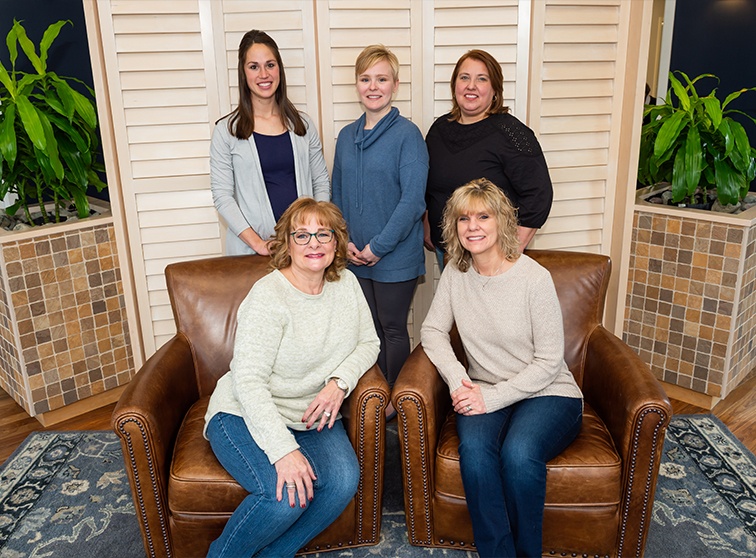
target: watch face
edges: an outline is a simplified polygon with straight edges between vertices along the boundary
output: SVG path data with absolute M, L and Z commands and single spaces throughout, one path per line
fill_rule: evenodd
M 338 378 L 336 381 L 338 387 L 343 390 L 346 391 L 348 390 L 348 384 L 344 381 L 342 379 Z

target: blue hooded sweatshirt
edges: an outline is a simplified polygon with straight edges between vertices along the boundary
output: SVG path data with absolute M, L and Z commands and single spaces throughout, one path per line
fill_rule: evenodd
M 349 266 L 356 276 L 377 281 L 390 283 L 411 280 L 425 273 L 422 217 L 425 210 L 425 192 L 428 170 L 428 153 L 422 134 L 415 124 L 400 115 L 398 109 L 394 107 L 371 130 L 365 130 L 366 114 L 340 131 L 337 141 L 332 181 L 332 200 L 341 210 L 347 222 L 351 242 L 361 251 L 369 243 L 374 255 L 381 259 L 373 266 Z

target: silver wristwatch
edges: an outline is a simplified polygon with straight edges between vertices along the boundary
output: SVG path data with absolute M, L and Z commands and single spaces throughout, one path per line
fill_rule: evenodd
M 345 394 L 348 393 L 349 388 L 347 383 L 343 380 L 340 378 L 335 377 L 331 380 L 335 380 L 336 384 L 339 389 L 343 390 Z

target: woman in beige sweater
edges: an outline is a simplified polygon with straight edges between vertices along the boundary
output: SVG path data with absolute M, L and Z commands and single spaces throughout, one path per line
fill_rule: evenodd
M 359 480 L 359 464 L 340 418 L 340 407 L 361 376 L 375 363 L 380 347 L 366 300 L 355 276 L 346 269 L 347 227 L 336 205 L 300 197 L 281 215 L 271 247 L 273 272 L 256 282 L 238 310 L 238 324 L 230 370 L 217 383 L 206 414 L 206 435 L 219 462 L 250 493 L 233 513 L 220 537 L 212 543 L 208 556 L 260 556 L 293 557 L 297 551 L 336 519 L 356 493 Z
M 551 274 L 532 259 L 519 253 L 516 212 L 504 193 L 487 179 L 477 179 L 457 189 L 448 200 L 443 217 L 443 238 L 450 259 L 443 273 L 431 307 L 421 331 L 423 348 L 449 387 L 457 421 L 461 472 L 477 548 L 481 557 L 541 556 L 543 507 L 545 502 L 546 462 L 560 453 L 578 434 L 582 419 L 582 395 L 564 361 L 563 321 Z M 449 332 L 456 323 L 469 364 L 467 370 L 457 359 L 451 347 Z

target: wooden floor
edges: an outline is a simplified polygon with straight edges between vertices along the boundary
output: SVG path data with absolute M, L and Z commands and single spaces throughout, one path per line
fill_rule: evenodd
M 0 463 L 4 463 L 23 440 L 33 431 L 48 430 L 56 431 L 65 430 L 101 430 L 110 429 L 110 418 L 115 403 L 61 423 L 45 428 L 35 419 L 28 416 L 25 411 L 12 400 L 4 391 L 0 390 Z M 756 373 L 752 375 L 714 408 L 713 412 L 744 444 L 752 453 L 756 454 Z M 684 414 L 709 413 L 700 407 L 672 400 L 674 414 Z

